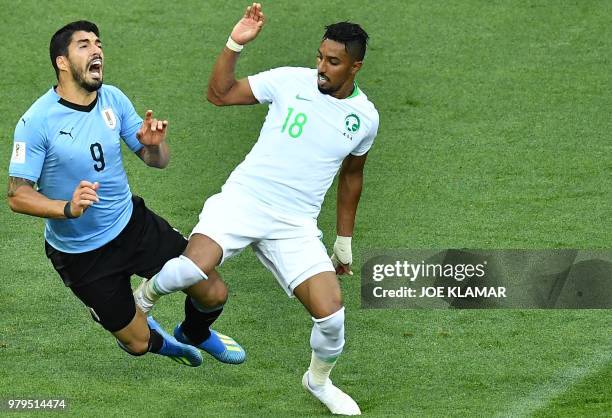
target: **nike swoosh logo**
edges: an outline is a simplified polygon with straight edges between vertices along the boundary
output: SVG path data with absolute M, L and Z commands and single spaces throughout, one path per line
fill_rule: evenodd
M 306 101 L 312 101 L 311 99 L 305 98 L 300 96 L 299 93 L 295 96 L 296 99 Z

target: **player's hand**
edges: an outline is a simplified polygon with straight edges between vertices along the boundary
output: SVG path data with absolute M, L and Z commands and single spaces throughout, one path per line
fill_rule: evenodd
M 146 110 L 145 118 L 140 129 L 136 135 L 139 142 L 146 146 L 153 145 L 153 146 L 161 144 L 165 140 L 167 131 L 168 121 L 166 120 L 158 120 L 153 117 L 153 110 Z
M 335 269 L 337 275 L 353 275 L 351 268 L 352 262 L 352 258 L 351 237 L 337 236 L 333 249 L 333 253 L 331 259 Z
M 231 38 L 238 44 L 243 45 L 255 39 L 262 28 L 264 24 L 265 18 L 262 11 L 262 7 L 260 3 L 253 3 L 252 5 L 247 7 L 244 15 L 240 21 L 236 24 L 231 33 Z
M 95 203 L 100 202 L 96 192 L 100 186 L 98 182 L 93 183 L 82 180 L 74 191 L 70 205 L 70 211 L 73 216 L 78 217 L 82 216 L 87 209 Z

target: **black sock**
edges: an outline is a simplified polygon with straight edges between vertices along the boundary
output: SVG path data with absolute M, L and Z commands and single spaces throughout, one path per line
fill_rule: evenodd
M 210 337 L 210 332 L 209 328 L 212 324 L 219 316 L 223 310 L 223 306 L 211 312 L 202 312 L 195 307 L 190 296 L 186 296 L 185 303 L 185 319 L 181 326 L 183 333 L 193 345 L 198 345 Z
M 156 331 L 150 328 L 150 337 L 148 345 L 148 351 L 153 353 L 157 353 L 161 350 L 163 343 L 163 337 Z

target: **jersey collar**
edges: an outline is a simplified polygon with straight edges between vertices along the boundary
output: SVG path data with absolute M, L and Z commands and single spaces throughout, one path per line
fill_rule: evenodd
M 353 91 L 346 99 L 354 98 L 355 97 L 359 95 L 360 91 L 360 90 L 356 81 L 354 81 L 354 87 Z
M 353 90 L 351 94 L 345 98 L 341 99 L 339 99 L 335 97 L 330 94 L 319 93 L 333 100 L 341 101 L 351 99 L 356 97 L 360 95 L 361 90 L 360 90 L 356 81 L 354 81 L 354 86 Z
M 94 109 L 95 105 L 96 106 L 99 95 L 99 93 L 97 93 L 95 98 L 94 99 L 90 104 L 86 105 L 81 105 L 70 102 L 62 98 L 58 95 L 59 98 L 58 103 L 67 107 L 71 109 L 83 112 L 87 112 L 87 113 Z M 57 92 L 55 92 L 55 86 L 53 89 L 57 96 Z

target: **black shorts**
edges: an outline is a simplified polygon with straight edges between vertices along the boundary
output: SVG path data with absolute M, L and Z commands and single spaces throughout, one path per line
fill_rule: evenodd
M 72 291 L 90 310 L 94 319 L 110 332 L 118 331 L 130 323 L 136 312 L 131 288 L 130 277 L 134 274 L 149 279 L 158 272 L 167 261 L 182 254 L 187 244 L 187 240 L 167 222 L 146 207 L 142 198 L 133 195 L 133 212 L 127 225 L 118 236 L 100 248 L 83 253 L 74 254 L 61 252 L 45 242 L 46 254 L 64 282 Z

